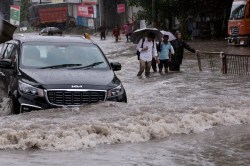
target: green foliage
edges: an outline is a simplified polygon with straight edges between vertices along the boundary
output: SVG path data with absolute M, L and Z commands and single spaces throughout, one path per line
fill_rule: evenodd
M 184 16 L 187 10 L 187 6 L 190 6 L 186 4 L 192 1 L 190 0 L 155 0 L 155 11 L 156 19 L 158 23 L 157 26 L 161 26 L 166 27 L 166 19 L 171 19 L 172 16 L 180 17 Z M 140 6 L 144 9 L 143 13 L 142 11 L 138 13 L 137 17 L 139 18 L 137 19 L 145 19 L 148 23 L 152 22 L 152 0 L 128 0 L 128 4 L 131 6 Z
M 29 0 L 21 0 L 21 6 L 20 4 L 21 9 L 20 13 L 21 11 L 20 16 L 21 22 L 26 21 L 28 21 L 29 7 Z
M 212 24 L 216 25 L 218 33 L 222 34 L 226 29 L 227 25 L 227 21 L 230 13 L 230 10 L 233 0 L 155 0 L 155 8 L 154 12 L 155 18 L 154 17 L 155 22 L 155 26 L 160 29 L 171 30 L 175 28 L 183 32 L 183 36 L 188 36 L 187 29 L 189 15 L 192 21 L 196 19 L 200 20 L 197 24 L 200 29 L 198 30 L 206 29 L 206 24 L 204 24 L 206 19 L 213 20 Z M 153 14 L 152 11 L 152 4 L 153 0 L 128 0 L 128 4 L 132 6 L 141 6 L 144 11 L 142 11 L 137 14 L 138 20 L 145 19 L 149 25 L 152 21 Z M 172 26 L 173 20 L 176 17 L 180 22 L 180 26 L 176 27 Z M 220 31 L 221 28 L 221 32 Z

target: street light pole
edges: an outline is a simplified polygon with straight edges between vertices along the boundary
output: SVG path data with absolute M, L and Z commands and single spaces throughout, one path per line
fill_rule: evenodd
M 155 27 L 155 0 L 152 0 L 152 26 Z

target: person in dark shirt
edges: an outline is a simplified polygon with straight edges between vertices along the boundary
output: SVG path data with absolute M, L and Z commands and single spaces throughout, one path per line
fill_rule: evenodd
M 104 39 L 105 41 L 106 37 L 106 28 L 105 24 L 102 24 L 102 27 L 101 25 L 99 29 L 100 31 L 100 36 L 101 40 Z
M 196 50 L 190 47 L 187 43 L 182 40 L 181 34 L 178 30 L 175 34 L 176 38 L 175 40 L 171 41 L 171 45 L 173 46 L 175 53 L 171 58 L 171 65 L 169 66 L 169 70 L 172 71 L 180 71 L 180 66 L 182 63 L 184 51 L 184 48 L 193 53 L 195 53 L 199 50 Z

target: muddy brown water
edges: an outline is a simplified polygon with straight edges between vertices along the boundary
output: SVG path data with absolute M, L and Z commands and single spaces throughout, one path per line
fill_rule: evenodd
M 174 72 L 164 75 L 153 73 L 150 78 L 143 77 L 139 80 L 136 76 L 138 69 L 138 63 L 134 54 L 135 46 L 131 43 L 126 43 L 122 41 L 115 43 L 113 38 L 109 37 L 106 41 L 101 41 L 97 38 L 93 38 L 105 52 L 110 61 L 119 61 L 123 65 L 122 70 L 116 73 L 123 83 L 127 91 L 129 104 L 109 103 L 103 103 L 96 105 L 77 108 L 67 108 L 26 113 L 20 115 L 0 116 L 0 165 L 6 166 L 17 165 L 27 166 L 36 165 L 54 166 L 59 165 L 71 166 L 94 165 L 151 165 L 155 166 L 176 165 L 249 165 L 250 133 L 249 127 L 250 117 L 250 76 L 230 75 L 223 75 L 219 72 L 212 73 L 208 70 L 199 72 L 196 57 L 189 52 L 185 52 L 185 57 L 179 73 Z M 250 47 L 228 47 L 225 41 L 199 41 L 188 42 L 191 46 L 201 51 L 221 51 L 230 53 L 245 54 L 249 53 Z

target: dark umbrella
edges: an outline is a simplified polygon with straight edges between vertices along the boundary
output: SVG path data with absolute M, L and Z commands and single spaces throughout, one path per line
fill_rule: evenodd
M 12 40 L 14 32 L 15 31 L 17 27 L 4 20 L 3 19 L 2 34 L 0 31 L 0 44 L 10 40 Z
M 159 40 L 158 41 L 162 39 L 163 35 L 158 29 L 154 28 L 141 28 L 143 29 L 139 29 L 133 32 L 130 39 L 133 43 L 138 44 L 141 38 L 146 37 L 149 32 L 151 32 L 155 34 L 155 40 Z

